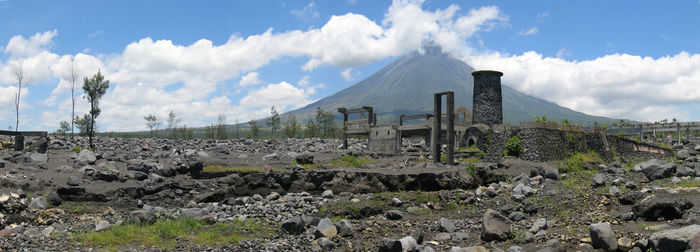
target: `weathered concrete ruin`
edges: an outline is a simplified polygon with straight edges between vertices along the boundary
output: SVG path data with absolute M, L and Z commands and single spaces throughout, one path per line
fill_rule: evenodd
M 10 136 L 14 136 L 15 142 L 14 150 L 17 151 L 29 152 L 36 149 L 40 153 L 46 153 L 48 146 L 48 139 L 46 131 L 12 131 L 0 130 L 0 135 Z M 25 137 L 37 137 L 36 141 L 29 146 L 25 148 Z

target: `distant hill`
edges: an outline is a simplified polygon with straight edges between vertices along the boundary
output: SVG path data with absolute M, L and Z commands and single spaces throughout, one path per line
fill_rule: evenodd
M 433 93 L 453 90 L 455 94 L 455 106 L 464 106 L 472 111 L 473 87 L 473 68 L 462 61 L 442 52 L 441 48 L 434 46 L 426 46 L 423 53 L 413 52 L 397 60 L 361 81 L 328 97 L 319 100 L 302 108 L 285 113 L 283 117 L 294 115 L 298 118 L 306 118 L 316 111 L 317 107 L 336 113 L 339 107 L 353 108 L 363 106 L 372 106 L 377 114 L 379 123 L 386 123 L 395 122 L 401 114 L 433 113 Z M 591 125 L 596 121 L 602 124 L 610 124 L 620 120 L 589 115 L 566 108 L 545 100 L 522 93 L 508 86 L 509 83 L 502 83 L 503 108 L 504 121 L 515 125 L 523 121 L 532 121 L 538 116 L 546 115 L 548 120 L 559 121 L 566 119 L 571 123 L 578 124 Z

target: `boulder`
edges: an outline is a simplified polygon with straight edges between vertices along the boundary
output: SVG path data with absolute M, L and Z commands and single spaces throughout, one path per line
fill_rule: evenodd
M 319 239 L 318 240 L 317 242 L 320 247 L 321 247 L 323 251 L 331 251 L 335 249 L 336 245 L 330 239 L 323 237 Z
M 599 173 L 592 175 L 592 185 L 593 187 L 597 187 L 604 186 L 606 181 L 605 174 Z
M 325 198 L 332 198 L 334 195 L 332 190 L 329 189 L 322 192 L 322 197 Z
M 544 218 L 539 218 L 535 220 L 532 226 L 529 230 L 529 232 L 534 233 L 536 233 L 540 231 L 540 230 L 544 230 L 547 229 L 547 220 Z
M 395 197 L 390 201 L 392 201 L 392 205 L 396 207 L 398 207 L 402 206 L 403 202 L 399 199 Z
M 648 239 L 650 247 L 654 249 L 654 251 L 668 251 L 672 252 L 681 251 L 699 251 L 696 249 L 700 249 L 700 242 L 697 241 L 700 239 L 700 225 L 691 225 L 682 228 L 665 230 L 653 233 Z
M 489 208 L 485 213 L 482 220 L 481 231 L 481 237 L 483 241 L 489 242 L 494 240 L 503 241 L 507 240 L 512 231 L 512 228 L 510 222 L 507 217 L 496 211 Z
M 315 238 L 319 238 L 324 237 L 330 239 L 337 235 L 337 228 L 329 218 L 324 218 L 320 220 L 318 225 L 314 233 Z
M 401 211 L 397 210 L 388 210 L 385 215 L 387 219 L 392 220 L 399 220 L 403 218 L 403 215 Z
M 111 227 L 111 225 L 108 221 L 104 220 L 101 220 L 95 224 L 95 229 L 93 230 L 97 232 L 105 230 Z
M 156 216 L 153 210 L 146 210 L 142 209 L 140 210 L 136 210 L 131 212 L 128 217 L 127 221 L 131 223 L 140 224 L 151 224 L 155 222 Z
M 299 154 L 294 157 L 295 160 L 297 164 L 303 165 L 306 164 L 313 164 L 314 162 L 314 156 L 306 153 L 302 154 Z
M 408 236 L 404 237 L 399 240 L 402 246 L 402 250 L 405 251 L 413 251 L 417 246 L 417 241 L 411 236 Z
M 451 220 L 444 218 L 440 218 L 438 221 L 438 230 L 441 232 L 446 232 L 450 233 L 454 232 L 456 228 Z
M 643 218 L 649 221 L 655 221 L 662 216 L 666 220 L 670 220 L 682 218 L 684 211 L 693 207 L 693 203 L 687 200 L 681 198 L 657 196 L 656 194 L 648 196 L 634 205 L 632 209 L 635 215 Z
M 402 252 L 403 250 L 402 244 L 401 241 L 393 239 L 385 238 L 383 238 L 380 242 L 378 252 Z
M 559 171 L 557 168 L 548 168 L 546 169 L 545 170 L 545 175 L 544 173 L 545 178 L 548 178 L 554 180 L 558 180 L 560 176 Z
M 345 237 L 352 236 L 354 232 L 353 226 L 351 222 L 347 220 L 339 220 L 335 225 L 339 235 L 343 237 Z
M 41 210 L 46 209 L 46 208 L 48 204 L 44 197 L 39 196 L 32 199 L 30 205 L 29 203 L 29 208 L 33 210 Z
M 590 225 L 589 228 L 590 237 L 591 237 L 592 246 L 597 249 L 601 249 L 605 251 L 615 251 L 618 247 L 617 243 L 617 239 L 609 223 L 596 223 Z
M 644 174 L 649 180 L 654 180 L 666 178 L 670 177 L 674 174 L 676 170 L 676 166 L 671 162 L 663 160 L 655 159 L 650 160 L 639 164 L 641 170 Z
M 97 159 L 95 153 L 87 149 L 84 149 L 80 151 L 78 155 L 77 160 L 83 163 L 91 164 L 94 165 Z
M 62 199 L 58 194 L 56 191 L 53 191 L 49 193 L 48 198 L 47 198 L 49 203 L 53 206 L 60 206 L 62 203 Z
M 304 221 L 301 216 L 295 216 L 284 221 L 281 226 L 281 229 L 286 232 L 290 234 L 301 234 L 305 229 L 305 225 Z
M 67 179 L 67 185 L 72 186 L 79 186 L 80 184 L 80 179 L 79 179 L 75 176 L 69 176 Z

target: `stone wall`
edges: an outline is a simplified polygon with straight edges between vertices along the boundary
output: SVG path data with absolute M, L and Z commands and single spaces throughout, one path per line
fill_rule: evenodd
M 578 131 L 566 131 L 547 128 L 512 128 L 495 125 L 491 127 L 481 124 L 468 128 L 460 142 L 459 147 L 466 147 L 475 145 L 481 150 L 485 152 L 484 160 L 490 162 L 497 162 L 502 158 L 507 141 L 513 136 L 517 136 L 520 140 L 524 150 L 520 155 L 520 159 L 535 161 L 549 161 L 565 159 L 576 153 L 585 153 L 591 151 L 598 153 L 604 160 L 612 161 L 616 155 L 630 159 L 639 158 L 661 158 L 673 155 L 672 151 L 657 146 L 608 135 L 607 140 L 609 149 L 605 148 L 605 141 L 601 133 Z
M 382 153 L 397 153 L 399 147 L 397 141 L 397 130 L 392 126 L 372 126 L 370 129 L 369 136 L 368 149 L 375 152 Z

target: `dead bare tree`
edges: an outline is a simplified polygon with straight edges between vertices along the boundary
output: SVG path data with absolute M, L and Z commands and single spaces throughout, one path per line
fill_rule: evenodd
M 70 79 L 71 85 L 71 96 L 72 106 L 71 127 L 71 138 L 74 138 L 74 134 L 75 114 L 75 98 L 74 94 L 76 78 L 77 78 L 78 72 L 75 65 L 75 56 L 71 57 Z
M 21 90 L 23 85 L 30 81 L 26 75 L 23 64 L 24 63 L 22 59 L 19 59 L 16 64 L 13 70 L 13 74 L 15 78 L 17 89 L 15 95 L 16 122 L 15 131 L 18 131 L 19 127 L 19 111 L 21 96 Z

